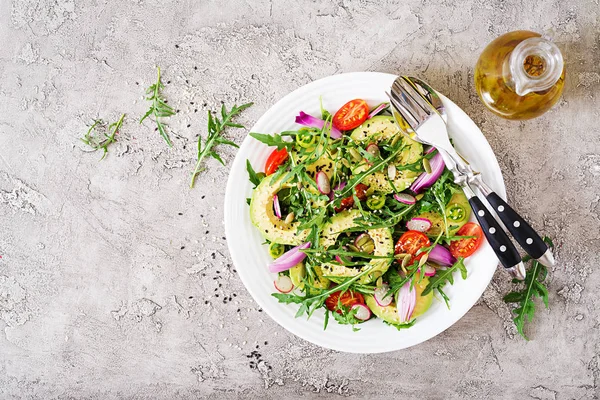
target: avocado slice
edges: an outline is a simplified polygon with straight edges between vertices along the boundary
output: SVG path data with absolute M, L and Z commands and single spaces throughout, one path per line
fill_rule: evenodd
M 387 259 L 373 259 L 361 268 L 353 268 L 331 263 L 325 263 L 322 267 L 324 275 L 328 276 L 343 277 L 351 277 L 356 275 L 368 268 L 373 268 L 370 273 L 361 277 L 357 282 L 365 284 L 373 281 L 386 272 L 392 261 Z M 321 244 L 326 249 L 334 245 L 339 234 L 358 225 L 353 220 L 361 216 L 360 210 L 347 210 L 339 213 L 332 217 L 330 221 L 324 226 L 321 238 Z M 380 256 L 389 256 L 394 254 L 394 248 L 391 230 L 389 228 L 370 229 L 365 232 L 374 240 L 375 249 L 373 255 Z
M 351 138 L 362 143 L 373 143 L 377 144 L 381 141 L 390 139 L 397 135 L 401 135 L 402 144 L 406 147 L 400 153 L 393 164 L 397 166 L 401 166 L 416 162 L 422 156 L 423 150 L 423 146 L 419 143 L 414 141 L 402 133 L 391 116 L 376 116 L 366 121 L 352 132 Z M 394 188 L 398 191 L 402 191 L 409 187 L 415 179 L 419 176 L 419 172 L 404 170 L 397 170 L 395 178 L 392 180 L 393 188 L 387 175 L 387 170 L 376 172 L 364 178 L 362 182 L 378 192 L 390 193 L 394 192 Z M 367 170 L 370 166 L 362 164 L 352 172 L 356 174 Z
M 254 190 L 250 205 L 250 215 L 252 223 L 257 227 L 266 240 L 277 243 L 291 245 L 299 245 L 305 242 L 306 238 L 309 234 L 309 230 L 298 231 L 299 221 L 294 221 L 287 223 L 275 215 L 273 207 L 273 196 L 281 190 L 285 188 L 289 188 L 294 185 L 290 183 L 282 184 L 280 179 L 272 183 L 272 177 L 265 177 Z
M 304 289 L 304 280 L 307 274 L 306 268 L 304 262 L 301 262 L 289 270 L 290 277 L 294 286 L 300 289 Z M 327 289 L 330 284 L 330 280 L 324 277 L 321 267 L 316 266 L 313 268 L 316 275 L 316 279 L 308 283 L 313 287 L 321 289 Z
M 372 295 L 365 295 L 365 301 L 367 305 L 374 314 L 385 321 L 394 324 L 402 324 L 407 323 L 400 321 L 396 304 L 397 296 L 391 304 L 385 307 L 379 306 Z M 415 288 L 417 293 L 416 304 L 411 319 L 419 316 L 423 314 L 428 310 L 432 303 L 433 293 L 431 292 L 424 296 L 420 295 L 427 286 L 429 282 L 428 278 L 424 277 L 420 283 L 415 283 Z
M 463 192 L 456 192 L 452 197 L 446 207 L 446 212 L 449 231 L 449 235 L 454 235 L 462 226 L 468 222 L 471 212 L 471 208 L 467 198 L 466 197 Z M 430 220 L 433 226 L 426 233 L 436 237 L 444 228 L 444 222 L 443 217 L 439 212 L 433 211 L 428 211 L 417 216 L 421 218 L 426 218 Z M 461 210 L 457 214 L 456 210 Z M 454 218 L 449 215 L 453 214 Z

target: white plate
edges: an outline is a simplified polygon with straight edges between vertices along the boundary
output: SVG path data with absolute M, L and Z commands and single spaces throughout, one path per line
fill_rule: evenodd
M 458 321 L 477 301 L 489 283 L 496 269 L 498 261 L 491 247 L 486 243 L 471 257 L 467 259 L 468 279 L 464 281 L 457 275 L 453 286 L 447 285 L 445 291 L 450 298 L 451 310 L 447 309 L 443 301 L 434 299 L 433 306 L 409 329 L 399 331 L 376 318 L 360 325 L 360 331 L 354 333 L 350 326 L 337 324 L 336 320 L 330 319 L 327 330 L 323 331 L 324 313 L 320 309 L 308 320 L 304 317 L 294 318 L 299 305 L 282 305 L 271 295 L 274 291 L 273 282 L 275 275 L 268 272 L 267 265 L 271 260 L 266 246 L 260 244 L 265 241 L 251 223 L 246 198 L 251 197 L 252 189 L 246 170 L 246 162 L 248 158 L 256 171 L 263 171 L 265 162 L 272 149 L 248 136 L 244 141 L 233 163 L 227 185 L 224 207 L 226 236 L 231 256 L 240 277 L 249 292 L 266 313 L 284 328 L 307 341 L 331 349 L 354 353 L 375 353 L 404 349 L 434 337 Z M 390 74 L 367 72 L 360 72 L 331 76 L 308 84 L 287 95 L 267 111 L 250 131 L 268 134 L 299 128 L 293 121 L 300 110 L 316 116 L 319 115 L 319 95 L 323 98 L 324 107 L 333 112 L 351 99 L 363 98 L 372 106 L 387 100 L 385 93 L 389 89 L 396 76 Z M 483 175 L 488 184 L 502 197 L 506 197 L 504 184 L 499 166 L 492 150 L 480 130 L 460 108 L 444 96 L 443 101 L 448 114 L 449 130 L 457 148 Z

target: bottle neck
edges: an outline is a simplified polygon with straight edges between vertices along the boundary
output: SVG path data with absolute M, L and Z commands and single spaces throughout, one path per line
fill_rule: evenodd
M 564 66 L 564 61 L 561 53 L 557 46 L 552 42 L 541 37 L 533 37 L 525 40 L 518 44 L 511 53 L 505 65 L 505 76 L 510 77 L 506 81 L 512 89 L 520 96 L 524 96 L 529 93 L 543 91 L 549 89 L 556 84 L 562 74 Z

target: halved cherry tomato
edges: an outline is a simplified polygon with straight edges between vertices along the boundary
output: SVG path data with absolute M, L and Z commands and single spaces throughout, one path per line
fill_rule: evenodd
M 364 296 L 360 293 L 349 290 L 343 292 L 337 291 L 329 295 L 325 302 L 326 307 L 331 311 L 335 311 L 341 315 L 343 311 L 338 308 L 338 302 L 345 307 L 350 308 L 356 304 L 365 304 Z
M 365 201 L 367 198 L 367 191 L 370 187 L 364 184 L 360 183 L 355 186 L 355 191 L 357 198 L 361 201 Z
M 340 212 L 352 208 L 354 204 L 354 199 L 352 195 L 341 200 L 340 206 L 334 208 L 335 212 Z M 366 184 L 359 183 L 354 188 L 357 198 L 361 201 L 366 200 L 367 196 L 367 191 L 369 188 Z
M 340 108 L 335 114 L 333 118 L 333 126 L 340 130 L 348 130 L 356 128 L 364 122 L 368 118 L 369 112 L 369 108 L 366 102 L 361 99 L 355 99 L 350 101 Z
M 334 210 L 336 213 L 352 208 L 354 204 L 354 200 L 352 196 L 350 196 L 341 200 L 340 206 L 338 207 L 334 207 Z
M 452 255 L 457 258 L 462 257 L 466 258 L 472 255 L 480 246 L 483 240 L 483 233 L 481 227 L 477 224 L 472 222 L 468 222 L 457 231 L 457 236 L 475 236 L 475 238 L 463 239 L 452 241 L 449 248 Z
M 395 254 L 399 254 L 403 253 L 413 255 L 409 263 L 411 265 L 417 260 L 421 259 L 426 253 L 422 253 L 418 255 L 415 254 L 422 248 L 430 246 L 430 241 L 428 237 L 423 233 L 418 231 L 410 230 L 402 235 L 399 239 L 395 246 Z
M 269 156 L 266 162 L 265 167 L 265 171 L 266 175 L 270 175 L 274 173 L 288 158 L 288 153 L 285 147 L 280 150 L 275 149 Z

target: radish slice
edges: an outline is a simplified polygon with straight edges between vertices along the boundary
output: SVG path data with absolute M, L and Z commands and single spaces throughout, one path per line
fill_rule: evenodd
M 291 292 L 294 286 L 292 282 L 291 278 L 285 275 L 279 275 L 277 279 L 274 281 L 274 285 L 277 290 L 282 293 L 287 293 Z
M 273 203 L 274 211 L 276 216 L 281 219 L 282 217 L 281 209 L 277 194 L 276 193 L 273 197 Z
M 412 205 L 416 203 L 416 198 L 411 195 L 404 193 L 397 193 L 392 197 L 398 201 L 404 204 Z
M 358 320 L 364 321 L 368 320 L 371 316 L 371 312 L 369 308 L 366 305 L 362 304 L 356 304 L 351 307 L 351 310 L 356 310 L 356 313 L 354 314 L 355 318 L 360 319 Z
M 382 307 L 386 307 L 391 304 L 393 300 L 393 296 L 391 295 L 387 295 L 387 294 L 389 290 L 389 285 L 385 283 L 380 287 L 376 288 L 374 291 L 374 297 L 376 301 L 377 304 Z
M 408 221 L 406 225 L 409 230 L 413 230 L 421 232 L 427 232 L 432 226 L 430 219 L 417 217 L 413 218 L 409 221 Z
M 400 318 L 401 322 L 409 322 L 412 316 L 416 303 L 416 291 L 414 287 L 411 288 L 411 282 L 409 281 L 402 286 L 398 292 L 397 305 L 398 314 Z
M 330 193 L 331 191 L 330 181 L 329 178 L 325 172 L 321 171 L 319 171 L 316 176 L 316 181 L 319 192 L 326 195 Z
M 377 157 L 380 155 L 380 151 L 378 146 L 376 144 L 372 143 L 366 147 L 366 151 L 372 155 L 372 156 Z
M 424 274 L 429 277 L 433 276 L 436 274 L 436 270 L 433 266 L 426 264 L 425 263 L 424 270 Z

